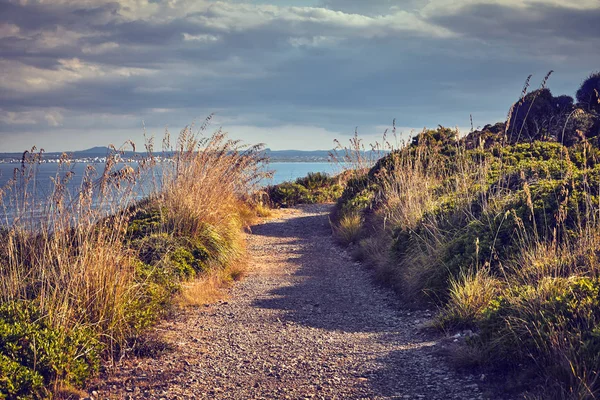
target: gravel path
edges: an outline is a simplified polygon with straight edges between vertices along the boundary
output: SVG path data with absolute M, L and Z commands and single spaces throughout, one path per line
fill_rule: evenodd
M 186 312 L 160 324 L 155 331 L 172 349 L 157 356 L 125 360 L 115 371 L 94 386 L 93 398 L 236 399 L 405 399 L 485 399 L 474 377 L 457 375 L 435 354 L 438 343 L 417 329 L 430 316 L 426 311 L 405 311 L 394 294 L 373 284 L 369 273 L 333 244 L 328 219 L 329 205 L 314 205 L 285 210 L 280 217 L 253 227 L 247 241 L 252 258 L 249 276 L 232 288 L 228 299 L 211 306 Z

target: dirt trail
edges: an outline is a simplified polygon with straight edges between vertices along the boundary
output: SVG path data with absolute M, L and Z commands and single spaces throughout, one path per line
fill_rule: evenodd
M 248 239 L 252 260 L 249 276 L 233 288 L 227 301 L 183 314 L 161 324 L 156 331 L 174 348 L 155 358 L 141 358 L 124 361 L 120 367 L 95 388 L 94 398 L 235 399 L 364 399 L 483 399 L 476 378 L 457 375 L 434 353 L 439 344 L 422 334 L 418 328 L 430 315 L 426 312 L 404 311 L 393 293 L 372 283 L 368 271 L 355 263 L 333 243 L 327 216 L 331 206 L 317 205 L 285 210 L 281 217 L 253 227 Z

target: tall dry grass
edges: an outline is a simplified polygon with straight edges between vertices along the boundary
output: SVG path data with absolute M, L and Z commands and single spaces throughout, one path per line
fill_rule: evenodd
M 73 197 L 67 188 L 74 175 L 71 159 L 64 155 L 53 179 L 52 192 L 47 200 L 35 194 L 36 186 L 43 183 L 36 181 L 36 171 L 42 160 L 43 153 L 24 153 L 21 167 L 2 192 L 10 198 L 5 203 L 11 208 L 13 218 L 3 229 L 0 247 L 1 279 L 0 300 L 4 303 L 20 300 L 35 300 L 51 325 L 68 329 L 80 324 L 85 324 L 102 333 L 109 343 L 122 341 L 128 333 L 123 323 L 127 306 L 136 296 L 133 281 L 132 254 L 123 243 L 127 220 L 126 214 L 119 211 L 132 204 L 134 184 L 138 171 L 130 165 L 118 165 L 119 150 L 108 156 L 100 175 L 92 165 L 86 168 L 77 197 Z M 116 195 L 121 203 L 112 203 Z
M 182 130 L 177 140 L 175 149 L 171 150 L 168 137 L 164 140 L 162 157 L 155 156 L 152 141 L 147 142 L 146 153 L 133 163 L 122 163 L 123 149 L 113 149 L 102 167 L 87 166 L 76 196 L 68 190 L 68 184 L 75 178 L 72 161 L 66 155 L 62 158 L 55 177 L 51 195 L 43 200 L 34 192 L 41 183 L 36 181 L 36 173 L 43 159 L 43 152 L 26 152 L 14 178 L 2 190 L 5 218 L 0 234 L 0 305 L 32 301 L 44 322 L 64 336 L 84 328 L 103 345 L 103 354 L 109 358 L 128 347 L 129 338 L 140 333 L 161 310 L 148 310 L 149 296 L 156 291 L 156 279 L 173 279 L 157 272 L 176 255 L 169 248 L 157 263 L 145 266 L 141 263 L 140 242 L 153 235 L 168 243 L 198 243 L 208 260 L 203 268 L 216 270 L 199 276 L 199 283 L 184 285 L 186 304 L 195 304 L 194 291 L 203 296 L 227 280 L 236 279 L 243 275 L 244 244 L 241 229 L 250 222 L 251 214 L 246 202 L 264 174 L 261 146 L 245 146 L 220 131 L 205 137 L 206 124 L 198 130 L 190 126 Z M 159 220 L 133 241 L 131 235 L 131 223 L 141 210 L 159 210 Z M 143 176 L 152 176 L 152 181 L 140 182 Z M 139 200 L 141 187 L 145 190 L 145 199 Z M 199 288 L 203 282 L 212 287 L 205 290 Z M 165 283 L 170 287 L 179 283 Z
M 160 201 L 170 213 L 170 228 L 177 232 L 193 236 L 201 234 L 203 224 L 222 225 L 231 225 L 238 230 L 246 222 L 240 219 L 240 203 L 247 199 L 258 188 L 258 184 L 264 173 L 263 161 L 266 161 L 261 154 L 262 145 L 245 147 L 238 141 L 228 139 L 226 134 L 220 131 L 209 137 L 201 138 L 193 134 L 192 128 L 185 128 L 178 138 L 174 169 L 165 170 L 165 180 L 160 197 Z

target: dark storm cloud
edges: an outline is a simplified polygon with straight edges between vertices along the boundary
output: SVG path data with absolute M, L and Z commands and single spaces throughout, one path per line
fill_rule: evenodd
M 69 26 L 80 31 L 87 31 L 96 27 L 101 28 L 105 23 L 116 19 L 120 19 L 119 12 L 121 8 L 117 2 L 103 4 L 96 6 L 68 6 L 60 4 L 46 3 L 41 4 L 33 3 L 22 4 L 15 2 L 5 2 L 0 3 L 0 21 L 9 22 L 16 24 L 22 29 L 27 30 L 36 30 L 63 25 Z
M 597 60 L 594 50 L 600 46 L 600 7 L 595 9 L 576 9 L 539 3 L 523 7 L 513 7 L 497 4 L 476 4 L 464 7 L 459 14 L 435 16 L 431 21 L 447 28 L 462 35 L 466 38 L 471 38 L 498 45 L 498 50 L 514 48 L 520 49 L 525 55 L 529 54 L 541 57 L 580 57 L 587 58 L 591 55 Z

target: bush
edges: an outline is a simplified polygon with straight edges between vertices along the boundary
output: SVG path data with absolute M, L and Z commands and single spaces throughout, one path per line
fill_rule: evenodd
M 133 216 L 129 219 L 127 230 L 127 235 L 129 239 L 134 239 L 143 237 L 154 233 L 158 233 L 164 229 L 166 221 L 166 210 L 160 208 L 157 202 L 145 201 L 135 207 Z
M 318 172 L 314 173 L 310 173 L 305 177 L 298 178 L 295 182 L 286 182 L 273 186 L 268 187 L 267 191 L 271 204 L 276 207 L 290 207 L 299 204 L 309 204 L 329 202 L 335 201 L 341 194 L 343 190 L 343 179 L 340 177 L 331 177 L 325 173 Z
M 498 145 L 504 142 L 504 138 L 506 123 L 502 122 L 499 122 L 493 125 L 489 124 L 484 126 L 481 130 L 476 130 L 468 134 L 463 140 L 466 149 L 471 150 L 480 148 L 487 149 Z
M 3 354 L 0 354 L 0 398 L 4 399 L 8 398 L 21 400 L 30 399 L 40 399 L 45 397 L 48 393 L 44 385 L 44 379 L 40 374 L 30 368 L 26 367 Z
M 479 323 L 480 331 L 479 339 L 483 345 L 489 345 L 493 352 L 492 357 L 493 362 L 498 364 L 520 362 L 542 364 L 556 367 L 556 362 L 563 364 L 565 360 L 559 357 L 572 358 L 573 365 L 595 367 L 600 360 L 600 287 L 598 279 L 574 276 L 569 278 L 555 277 L 546 277 L 534 285 L 524 285 L 511 287 L 500 296 L 490 301 L 481 314 Z
M 306 177 L 297 178 L 295 183 L 303 186 L 307 189 L 311 191 L 326 187 L 333 186 L 336 182 L 336 180 L 325 173 L 319 172 L 309 172 Z
M 600 72 L 597 72 L 590 75 L 582 84 L 576 93 L 576 97 L 579 104 L 587 111 L 592 111 L 598 113 L 600 112 Z
M 0 306 L 0 375 L 0 394 L 12 398 L 42 398 L 48 394 L 48 389 L 59 381 L 63 384 L 80 385 L 98 369 L 102 347 L 97 338 L 89 328 L 77 327 L 68 330 L 51 327 L 34 301 L 5 303 Z
M 438 317 L 438 323 L 447 328 L 451 327 L 455 329 L 466 328 L 475 328 L 477 323 L 481 319 L 481 315 L 488 309 L 490 302 L 496 298 L 502 289 L 503 284 L 499 279 L 491 275 L 488 269 L 483 268 L 471 272 L 463 271 L 458 278 L 450 280 L 449 287 L 449 299 L 447 305 Z
M 548 88 L 543 88 L 534 91 L 528 94 L 513 106 L 513 112 L 511 116 L 508 137 L 510 143 L 517 143 L 521 141 L 531 142 L 535 140 L 560 140 L 561 133 L 566 120 L 569 114 L 573 109 L 573 99 L 568 96 L 562 96 L 554 97 Z
M 285 182 L 271 188 L 269 191 L 269 196 L 273 204 L 277 206 L 288 207 L 303 203 L 312 203 L 308 189 L 298 183 Z
M 346 215 L 353 215 L 362 214 L 371 204 L 379 187 L 375 180 L 367 174 L 363 174 L 349 179 L 341 195 L 337 200 L 336 207 L 334 214 L 334 220 L 337 220 Z

